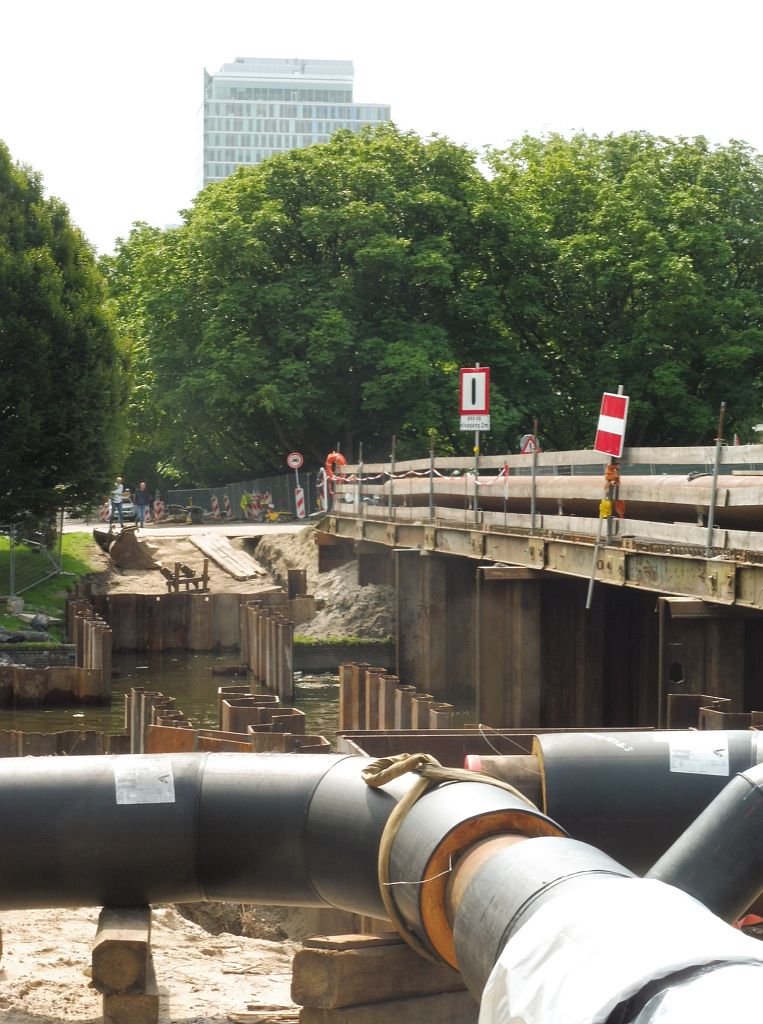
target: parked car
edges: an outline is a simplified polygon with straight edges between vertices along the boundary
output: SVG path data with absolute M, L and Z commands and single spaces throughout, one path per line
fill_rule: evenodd
M 133 523 L 137 521 L 137 514 L 136 509 L 129 495 L 124 495 L 122 502 L 122 521 L 125 523 L 131 522 Z M 119 514 L 112 502 L 110 523 L 119 523 Z

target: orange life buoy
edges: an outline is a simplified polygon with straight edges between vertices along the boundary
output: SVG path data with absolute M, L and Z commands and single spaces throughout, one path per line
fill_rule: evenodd
M 335 476 L 334 467 L 343 466 L 347 464 L 344 456 L 339 451 L 332 451 L 327 457 L 325 463 L 325 470 L 327 486 L 329 495 L 333 497 L 334 490 L 333 483 Z
M 329 480 L 333 479 L 335 475 L 334 470 L 334 466 L 343 466 L 347 464 L 345 457 L 339 451 L 332 451 L 327 457 L 325 463 L 325 471 Z

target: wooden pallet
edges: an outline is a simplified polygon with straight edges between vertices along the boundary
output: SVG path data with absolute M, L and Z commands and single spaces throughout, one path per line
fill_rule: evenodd
M 250 556 L 245 552 L 234 548 L 228 538 L 210 533 L 200 533 L 189 538 L 204 555 L 210 558 L 222 569 L 235 579 L 241 581 L 267 576 L 267 572 Z

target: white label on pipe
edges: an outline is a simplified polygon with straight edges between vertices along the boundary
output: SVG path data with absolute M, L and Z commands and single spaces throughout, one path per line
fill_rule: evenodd
M 174 779 L 170 760 L 165 758 L 141 756 L 116 760 L 114 766 L 114 773 L 117 804 L 138 804 L 175 803 Z
M 670 741 L 670 769 L 673 772 L 681 773 L 729 776 L 729 755 L 727 738 L 713 731 L 691 732 L 679 737 L 672 737 Z

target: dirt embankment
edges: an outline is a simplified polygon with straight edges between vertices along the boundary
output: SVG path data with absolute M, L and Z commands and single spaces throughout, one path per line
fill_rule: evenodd
M 393 587 L 370 584 L 361 587 L 358 582 L 357 562 L 353 560 L 326 573 L 318 573 L 318 550 L 316 545 L 314 528 L 308 527 L 297 534 L 264 536 L 257 545 L 255 556 L 271 573 L 276 581 L 285 586 L 288 568 L 306 568 L 308 578 L 308 592 L 315 595 L 318 611 L 315 619 L 299 627 L 299 634 L 316 638 L 343 636 L 365 637 L 378 639 L 393 635 L 395 627 L 395 604 Z
M 394 634 L 395 614 L 394 590 L 389 587 L 371 584 L 362 587 L 358 585 L 357 563 L 353 561 L 325 573 L 319 573 L 315 528 L 310 526 L 296 532 L 267 534 L 259 538 L 232 537 L 230 542 L 233 547 L 248 551 L 268 574 L 248 581 L 237 581 L 209 560 L 209 586 L 212 593 L 242 593 L 254 595 L 276 584 L 285 588 L 288 568 L 307 569 L 308 593 L 315 595 L 318 613 L 313 621 L 300 626 L 299 635 L 321 638 L 344 636 L 383 638 Z M 99 593 L 116 593 L 161 594 L 167 592 L 165 579 L 158 570 L 127 570 L 115 568 L 106 554 L 98 553 L 99 568 L 94 581 L 94 590 Z M 201 574 L 204 557 L 189 537 L 165 537 L 160 529 L 145 528 L 139 535 L 141 542 L 147 545 L 156 561 L 170 568 L 180 561 Z

